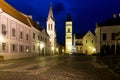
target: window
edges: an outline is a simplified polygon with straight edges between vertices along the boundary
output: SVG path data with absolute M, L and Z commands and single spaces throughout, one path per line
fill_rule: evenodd
M 38 46 L 38 51 L 40 51 L 40 46 Z
M 67 39 L 71 39 L 71 37 L 67 37 Z
M 33 45 L 33 51 L 35 51 L 35 45 Z
M 87 44 L 87 39 L 86 42 Z
M 76 47 L 77 51 L 79 48 L 80 47 Z
M 2 24 L 2 34 L 4 34 L 5 36 L 6 32 L 6 25 L 4 24 Z
M 115 40 L 115 35 L 117 34 L 113 33 L 111 35 L 111 40 Z
M 26 40 L 29 40 L 29 37 L 27 33 L 26 36 Z
M 102 36 L 102 40 L 106 40 L 106 33 L 103 33 Z
M 72 24 L 68 24 L 65 26 L 72 26 Z
M 68 32 L 70 32 L 70 28 L 68 28 Z
M 45 42 L 47 42 L 47 39 L 45 37 Z
M 20 52 L 24 52 L 24 46 L 22 45 L 20 45 L 20 50 L 19 48 Z
M 33 39 L 35 39 L 35 33 L 33 33 Z
M 91 42 L 93 43 L 93 39 Z
M 41 36 L 41 40 L 42 42 L 42 38 Z
M 6 43 L 2 43 L 2 50 L 5 51 L 6 49 Z
M 79 48 L 82 49 L 82 47 Z
M 48 30 L 50 30 L 50 24 L 48 24 Z
M 40 40 L 40 36 L 38 34 L 38 40 Z
M 23 32 L 20 32 L 20 39 L 23 39 Z
M 52 23 L 51 25 L 51 31 L 53 28 Z
M 16 47 L 14 43 L 12 46 L 12 51 L 16 51 Z
M 13 37 L 17 36 L 15 34 L 15 29 L 13 27 L 12 32 L 12 37 Z
M 44 42 L 44 37 L 42 38 L 43 40 Z

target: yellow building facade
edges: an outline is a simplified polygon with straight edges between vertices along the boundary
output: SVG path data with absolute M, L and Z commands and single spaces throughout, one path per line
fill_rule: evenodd
M 68 14 L 68 16 L 66 20 L 66 30 L 65 43 L 65 53 L 67 54 L 72 52 L 72 20 L 70 14 Z
M 87 32 L 87 33 L 79 35 L 77 33 L 76 38 L 76 53 L 79 54 L 80 53 L 81 54 L 82 53 L 87 55 L 91 55 L 95 53 L 96 53 L 96 38 L 94 34 L 90 31 Z

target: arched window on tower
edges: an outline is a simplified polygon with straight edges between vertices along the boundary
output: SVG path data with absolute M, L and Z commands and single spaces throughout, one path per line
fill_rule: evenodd
M 50 24 L 48 24 L 48 30 L 50 30 Z
M 52 23 L 51 25 L 51 31 L 53 28 Z
M 70 32 L 70 28 L 68 28 L 68 32 Z

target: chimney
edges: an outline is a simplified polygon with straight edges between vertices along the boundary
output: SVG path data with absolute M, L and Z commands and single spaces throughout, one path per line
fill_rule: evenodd
M 39 24 L 38 20 L 36 23 L 39 25 Z
M 32 20 L 32 16 L 30 15 L 29 16 Z
M 119 14 L 119 19 L 120 17 L 120 12 Z
M 117 15 L 115 14 L 112 16 L 115 18 L 117 18 Z

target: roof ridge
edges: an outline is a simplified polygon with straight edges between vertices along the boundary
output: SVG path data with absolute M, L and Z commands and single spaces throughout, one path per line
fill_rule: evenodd
M 30 26 L 28 20 L 27 22 L 27 17 L 25 16 L 16 9 L 9 4 L 4 0 L 1 0 L 0 9 L 1 7 L 2 11 L 10 15 L 20 21 L 24 23 L 29 26 Z

